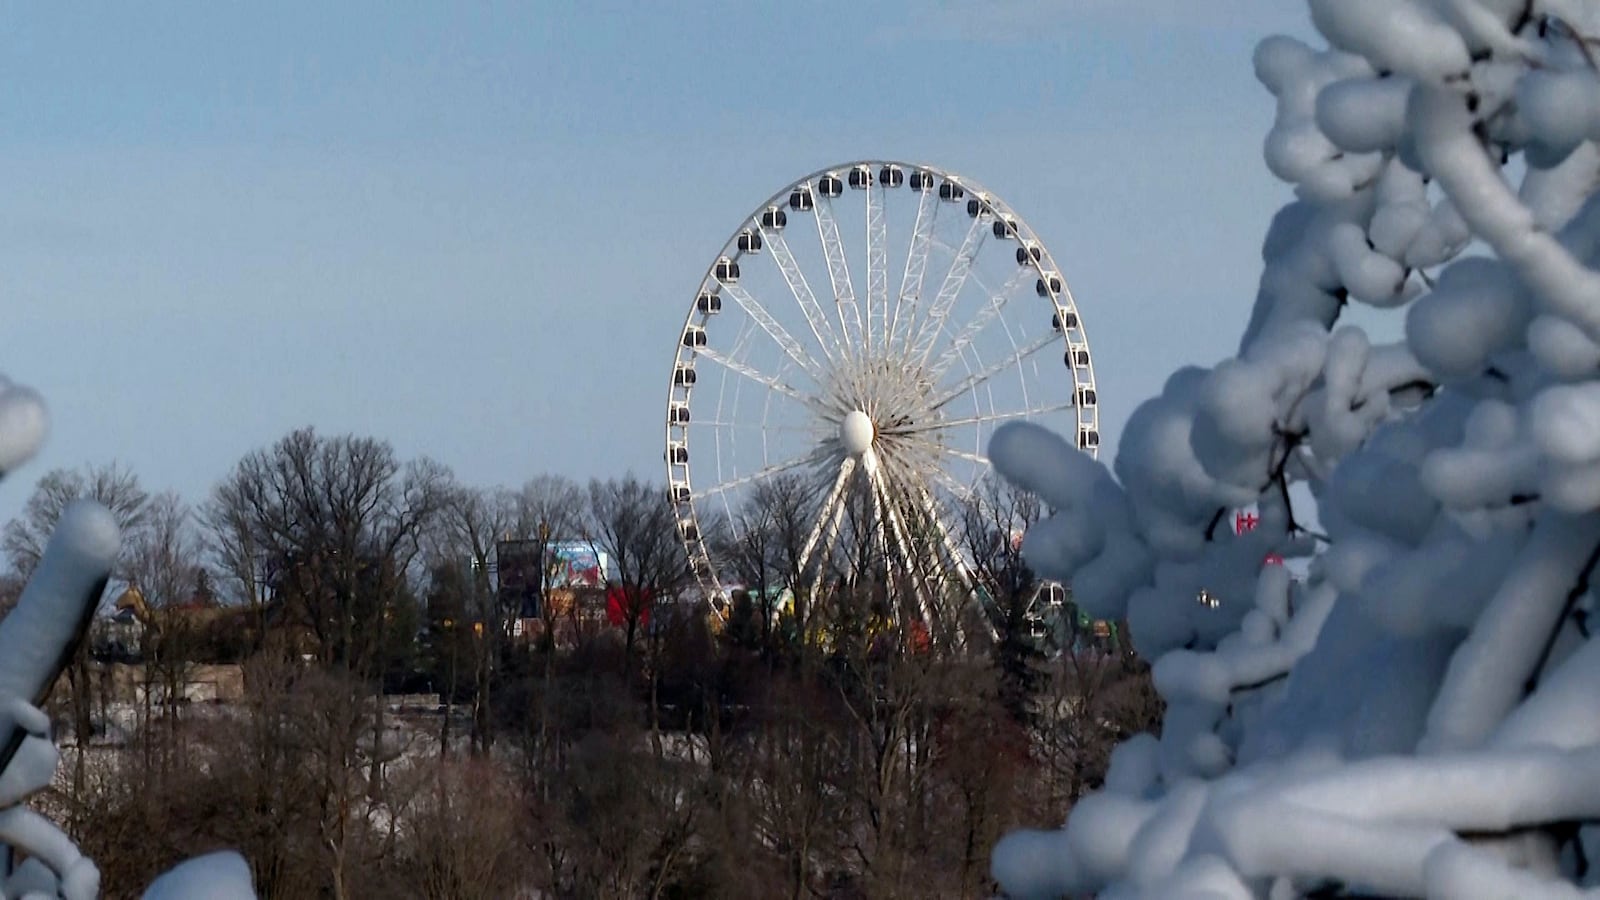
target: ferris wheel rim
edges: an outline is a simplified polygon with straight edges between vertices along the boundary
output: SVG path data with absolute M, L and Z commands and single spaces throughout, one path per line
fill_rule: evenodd
M 812 191 L 821 179 L 864 170 L 870 174 L 896 169 L 903 173 L 916 173 L 956 187 L 964 195 L 980 202 L 979 212 L 970 214 L 976 229 L 981 221 L 1005 222 L 1008 230 L 1004 237 L 1029 251 L 1031 258 L 1024 263 L 1019 249 L 1018 273 L 1037 272 L 1042 297 L 1048 284 L 1048 295 L 1054 307 L 1059 334 L 1047 336 L 1040 348 L 1059 341 L 1066 346 L 1072 396 L 1067 403 L 1035 409 L 1026 401 L 1026 379 L 1022 380 L 1026 410 L 1008 412 L 1004 416 L 983 415 L 981 406 L 974 402 L 975 414 L 955 421 L 980 424 L 994 420 L 1076 408 L 1080 447 L 1090 454 L 1096 454 L 1098 447 L 1098 403 L 1094 398 L 1095 382 L 1087 332 L 1064 273 L 1038 235 L 1008 204 L 975 180 L 929 164 L 877 159 L 861 159 L 822 167 L 794 180 L 759 204 L 744 218 L 723 243 L 717 256 L 700 278 L 697 298 L 705 296 L 710 285 L 715 285 L 717 295 L 725 292 L 746 311 L 752 320 L 760 318 L 751 308 L 759 309 L 759 303 L 747 304 L 739 297 L 740 289 L 728 290 L 729 286 L 719 275 L 719 267 L 730 260 L 735 264 L 747 254 L 739 243 L 742 237 L 753 233 L 769 235 L 761 217 L 773 209 L 784 210 L 798 190 Z M 689 408 L 694 394 L 693 363 L 702 357 L 721 363 L 724 370 L 718 389 L 719 393 L 726 390 L 735 360 L 728 358 L 717 361 L 717 353 L 704 347 L 689 347 L 685 336 L 674 358 L 673 378 L 669 381 L 668 420 L 665 428 L 668 483 L 679 524 L 680 534 L 702 587 L 713 601 L 713 608 L 722 613 L 722 592 L 717 563 L 706 542 L 706 535 L 700 525 L 701 515 L 695 504 L 699 500 L 709 501 L 713 494 L 720 495 L 723 508 L 731 517 L 733 512 L 729 499 L 733 485 L 722 479 L 710 487 L 696 490 L 688 461 Z M 819 360 L 806 353 L 803 346 L 797 353 L 784 341 L 782 325 L 770 330 L 768 323 L 760 323 L 760 327 L 774 343 L 780 346 L 792 365 L 815 376 L 820 384 L 828 366 L 838 365 L 834 352 L 844 350 L 835 335 L 833 345 L 824 337 L 824 331 L 832 337 L 833 323 L 824 315 L 813 317 L 811 310 L 806 310 L 807 323 L 824 358 Z M 824 433 L 816 450 L 801 459 L 787 460 L 779 467 L 785 471 L 804 468 L 814 462 L 831 460 L 838 465 L 837 478 L 828 478 L 829 467 L 816 466 L 813 474 L 823 481 L 834 480 L 841 485 L 858 465 L 846 454 L 847 463 L 839 463 L 837 450 L 829 450 L 831 438 Z M 887 492 L 893 476 L 885 472 L 884 460 L 871 453 L 872 465 L 861 465 L 868 483 L 867 490 L 876 504 L 879 492 Z M 872 265 L 872 237 L 871 232 L 872 196 L 881 194 L 881 187 L 869 178 L 866 188 L 869 221 L 868 266 Z M 810 542 L 820 540 L 818 529 L 827 530 L 830 504 L 825 502 L 811 530 Z M 710 315 L 691 304 L 682 333 L 687 336 L 695 326 L 697 315 L 704 324 Z M 872 308 L 871 304 L 872 280 L 883 273 L 868 272 L 867 322 L 860 326 L 870 342 Z M 825 213 L 818 209 L 824 204 L 816 203 L 804 210 L 794 206 L 795 211 L 813 211 L 818 219 L 820 233 L 823 217 L 832 215 L 831 199 L 840 195 L 836 193 L 829 199 Z M 777 394 L 785 393 L 778 384 L 767 381 L 766 387 L 770 388 L 763 399 L 764 409 L 768 411 Z M 949 353 L 960 348 L 953 345 L 939 356 L 941 375 L 956 363 Z M 805 305 L 800 292 L 786 269 L 784 275 L 796 302 Z M 839 303 L 841 296 L 835 273 L 830 266 L 830 280 L 835 302 Z M 934 346 L 938 346 L 940 338 L 937 329 L 931 336 L 932 345 L 924 350 L 922 362 L 926 363 Z M 686 385 L 679 381 L 686 355 L 690 362 L 690 379 Z M 961 383 L 975 379 L 974 386 L 982 381 L 965 360 L 961 361 L 968 369 L 968 378 Z M 745 380 L 761 380 L 740 372 L 747 377 L 736 380 L 735 394 L 747 386 Z M 950 423 L 932 423 L 922 426 L 928 430 L 941 430 L 951 427 Z M 763 463 L 767 461 L 767 434 L 764 428 L 761 435 Z M 733 478 L 733 482 L 748 483 L 761 472 Z M 721 473 L 721 440 L 717 442 L 716 470 Z M 897 297 L 894 312 L 897 326 L 903 297 Z M 846 270 L 846 280 L 852 302 L 855 285 Z M 678 404 L 683 407 L 684 422 L 680 424 L 675 419 Z M 1019 365 L 1026 358 L 1020 354 L 1009 361 L 1009 365 Z M 840 312 L 840 331 L 848 331 L 848 324 Z M 981 460 L 981 447 L 975 453 L 961 455 Z M 675 448 L 682 448 L 682 464 L 676 461 Z M 800 276 L 807 292 L 812 291 L 801 270 Z M 722 403 L 719 395 L 717 419 L 722 419 Z M 1085 387 L 1089 392 L 1089 403 L 1082 402 Z M 955 570 L 961 568 L 958 558 L 951 561 Z M 824 253 L 829 251 L 827 237 L 823 237 Z M 728 424 L 730 447 L 733 424 Z M 925 195 L 932 193 L 932 187 L 920 191 Z M 750 335 L 748 321 L 742 334 Z M 870 373 L 858 372 L 856 377 L 868 377 Z M 878 531 L 883 532 L 887 526 L 880 522 Z M 948 545 L 949 537 L 946 532 L 942 542 Z M 942 518 L 935 514 L 930 517 L 938 522 Z M 912 263 L 908 256 L 907 277 Z M 1086 435 L 1093 437 L 1093 441 L 1086 444 Z M 925 505 L 920 512 L 926 514 L 930 511 Z M 964 391 L 959 388 L 952 395 L 960 395 Z M 674 428 L 682 428 L 675 439 Z M 886 315 L 888 307 L 885 303 L 881 308 Z M 814 291 L 810 301 L 817 302 Z M 997 224 L 995 234 L 1002 235 Z M 957 285 L 957 294 L 965 286 Z M 765 464 L 762 471 L 774 467 Z M 799 402 L 805 398 L 789 397 Z

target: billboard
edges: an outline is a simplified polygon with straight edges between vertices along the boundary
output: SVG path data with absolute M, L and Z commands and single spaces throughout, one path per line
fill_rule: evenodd
M 559 541 L 548 544 L 547 558 L 551 574 L 550 586 L 555 587 L 599 587 L 604 585 L 606 580 L 605 573 L 608 566 L 607 554 L 597 550 L 590 542 L 574 541 Z
M 539 551 L 539 542 L 528 540 L 507 540 L 496 543 L 496 570 L 500 600 L 503 606 L 518 608 L 518 618 L 530 618 L 538 616 L 540 611 L 541 569 L 538 559 Z
M 543 588 L 600 587 L 605 584 L 609 561 L 606 554 L 585 541 L 566 541 L 509 540 L 498 542 L 496 547 L 499 590 L 504 594 L 516 597 L 528 592 L 536 594 Z M 539 557 L 543 549 L 542 563 Z

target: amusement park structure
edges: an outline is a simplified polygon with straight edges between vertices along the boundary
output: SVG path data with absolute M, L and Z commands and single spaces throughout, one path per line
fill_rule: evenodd
M 802 539 L 789 563 L 788 588 L 806 597 L 840 585 L 877 587 L 897 619 L 912 618 L 931 628 L 952 623 L 979 598 L 970 551 L 961 544 L 959 510 L 987 471 L 986 442 L 998 424 L 1026 417 L 1076 436 L 1077 446 L 1093 455 L 1099 446 L 1097 395 L 1087 335 L 1065 277 L 1036 233 L 1000 198 L 970 179 L 926 165 L 864 160 L 830 167 L 799 178 L 756 207 L 716 252 L 698 285 L 677 341 L 665 413 L 665 462 L 677 526 L 698 585 L 724 615 L 734 568 L 721 548 L 739 544 L 751 527 L 748 509 L 764 486 L 787 481 L 804 497 Z

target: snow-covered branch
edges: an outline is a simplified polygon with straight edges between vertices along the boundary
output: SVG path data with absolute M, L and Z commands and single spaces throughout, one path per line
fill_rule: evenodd
M 1142 734 L 1117 750 L 1104 791 L 1078 804 L 1063 831 L 1014 833 L 995 850 L 994 871 L 1010 896 L 1038 898 L 1091 890 L 1103 897 L 1297 897 L 1357 893 L 1441 897 L 1571 897 L 1600 882 L 1589 864 L 1600 829 L 1600 721 L 1590 708 L 1600 684 L 1600 650 L 1589 639 L 1592 570 L 1600 558 L 1600 265 L 1600 3 L 1595 0 L 1309 0 L 1325 49 L 1280 36 L 1263 40 L 1254 56 L 1257 76 L 1278 101 L 1265 164 L 1297 192 L 1267 228 L 1259 293 L 1236 354 L 1210 369 L 1182 368 L 1130 418 L 1111 472 L 1032 425 L 1002 428 L 989 448 L 998 471 L 1057 510 L 1027 534 L 1022 550 L 1037 572 L 1067 582 L 1095 615 L 1125 617 L 1169 707 L 1159 738 Z M 1339 319 L 1351 302 L 1403 316 L 1404 342 L 1383 346 Z M 1242 535 L 1218 524 L 1239 508 L 1255 507 L 1260 525 Z

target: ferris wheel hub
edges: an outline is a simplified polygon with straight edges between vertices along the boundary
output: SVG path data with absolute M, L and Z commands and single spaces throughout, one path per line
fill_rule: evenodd
M 870 417 L 862 410 L 852 410 L 843 417 L 840 426 L 840 440 L 846 452 L 852 456 L 861 456 L 870 448 L 876 435 L 876 427 Z

